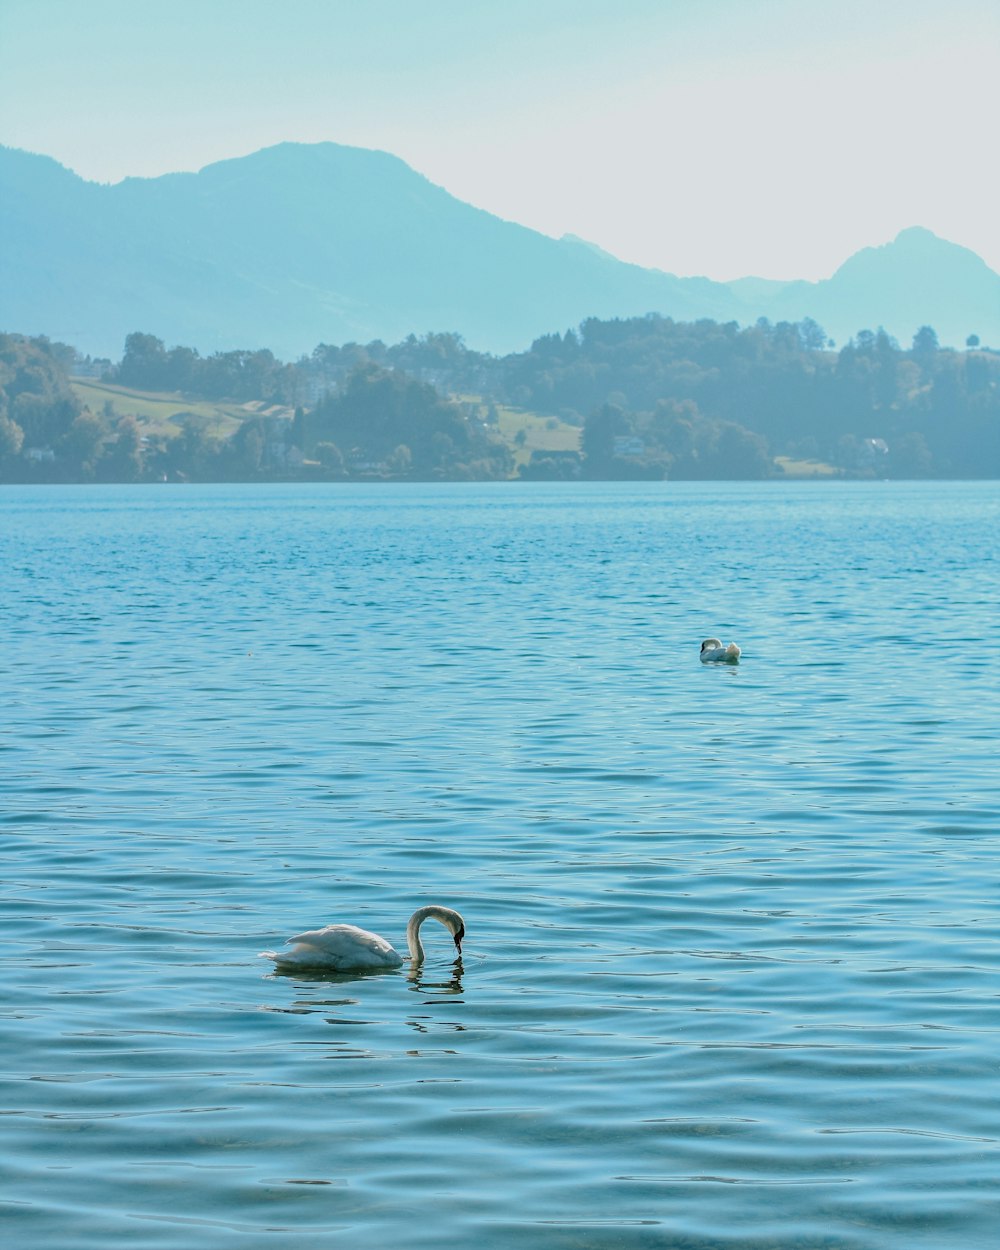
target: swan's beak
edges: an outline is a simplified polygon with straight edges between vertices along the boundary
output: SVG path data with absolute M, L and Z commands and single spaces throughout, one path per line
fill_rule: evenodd
M 464 929 L 461 929 L 454 933 L 453 937 L 455 946 L 459 955 L 461 955 L 462 945 L 462 940 L 464 936 Z

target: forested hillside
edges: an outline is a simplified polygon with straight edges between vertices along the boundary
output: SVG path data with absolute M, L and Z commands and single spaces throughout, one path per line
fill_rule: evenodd
M 861 331 L 839 351 L 830 350 L 824 330 L 812 321 L 752 326 L 649 316 L 622 320 L 588 320 L 575 332 L 542 336 L 525 352 L 499 357 L 468 350 L 456 334 L 411 336 L 399 343 L 320 345 L 307 357 L 284 363 L 267 350 L 202 355 L 188 347 L 169 348 L 149 333 L 130 334 L 120 363 L 81 361 L 70 348 L 39 339 L 0 335 L 0 480 L 246 480 L 276 478 L 462 479 L 475 478 L 763 478 L 810 472 L 856 477 L 1000 477 L 1000 355 L 970 338 L 965 350 L 942 349 L 932 328 L 924 326 L 905 349 L 883 331 Z M 109 385 L 157 394 L 158 410 L 173 411 L 167 423 L 153 423 L 141 405 L 109 400 L 95 410 L 83 406 L 68 384 L 67 370 L 102 373 Z M 527 424 L 566 432 L 533 452 L 524 447 Z M 231 407 L 215 426 L 195 408 L 198 401 L 226 401 Z M 525 415 L 519 428 L 499 418 L 516 410 Z
M 520 403 L 553 411 L 585 413 L 585 467 L 592 475 L 637 469 L 673 477 L 756 477 L 766 475 L 774 456 L 820 460 L 849 475 L 968 477 L 1000 476 L 1000 355 L 979 349 L 974 337 L 965 352 L 940 348 L 933 328 L 923 327 L 905 351 L 883 331 L 860 331 L 839 353 L 824 349 L 825 332 L 813 322 L 769 324 L 765 321 L 747 329 L 705 321 L 689 324 L 651 317 L 624 321 L 585 321 L 580 333 L 539 339 L 528 353 L 505 359 L 504 388 Z M 614 452 L 630 435 L 641 440 L 626 457 Z
M 145 471 L 140 431 L 134 418 L 124 418 L 112 426 L 107 417 L 90 411 L 71 390 L 68 371 L 77 364 L 76 353 L 64 345 L 12 334 L 0 334 L 0 482 L 119 480 L 137 480 Z

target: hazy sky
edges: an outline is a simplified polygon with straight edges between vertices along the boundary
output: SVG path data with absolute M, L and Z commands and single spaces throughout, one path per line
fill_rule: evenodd
M 823 278 L 860 246 L 886 242 L 907 225 L 922 225 L 973 250 L 1000 271 L 1000 173 L 996 133 L 1000 107 L 1000 0 L 617 0 L 0 0 L 0 143 L 50 155 L 85 177 L 102 182 L 196 168 L 282 141 L 331 141 L 391 151 L 463 200 L 552 235 L 573 232 L 628 260 L 686 275 Z

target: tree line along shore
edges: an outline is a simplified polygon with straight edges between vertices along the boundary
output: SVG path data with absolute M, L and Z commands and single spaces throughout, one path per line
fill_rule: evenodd
M 0 482 L 595 479 L 746 480 L 791 477 L 1000 478 L 1000 355 L 970 334 L 964 350 L 942 348 L 932 327 L 922 326 L 905 349 L 882 330 L 861 330 L 838 350 L 814 321 L 739 326 L 707 320 L 686 323 L 650 314 L 639 318 L 585 321 L 578 329 L 540 337 L 525 351 L 499 357 L 469 349 L 455 333 L 412 335 L 400 343 L 321 345 L 295 362 L 282 362 L 269 350 L 221 351 L 208 356 L 139 331 L 127 336 L 121 361 L 94 360 L 48 338 L 0 333 Z

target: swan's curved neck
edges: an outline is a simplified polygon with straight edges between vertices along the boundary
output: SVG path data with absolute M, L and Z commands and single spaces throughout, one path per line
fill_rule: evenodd
M 450 920 L 457 915 L 449 909 L 434 905 L 427 905 L 416 910 L 410 918 L 407 925 L 406 938 L 409 952 L 415 964 L 421 964 L 425 958 L 425 953 L 420 938 L 420 928 L 425 919 L 432 917 L 438 920 L 453 932 Z

